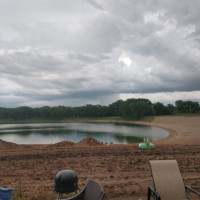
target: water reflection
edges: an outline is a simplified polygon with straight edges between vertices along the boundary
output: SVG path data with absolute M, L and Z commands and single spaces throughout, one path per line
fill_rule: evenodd
M 142 141 L 142 138 L 147 136 L 153 141 L 158 140 L 164 138 L 168 136 L 168 132 L 162 129 L 153 127 L 138 125 L 131 124 L 107 123 L 40 123 L 36 124 L 6 124 L 0 125 L 0 139 L 7 141 L 16 143 L 21 144 L 47 144 L 54 143 L 62 141 L 67 141 L 78 142 L 86 137 L 92 137 L 96 139 L 101 142 L 108 143 L 112 142 L 115 143 L 131 143 L 138 142 Z

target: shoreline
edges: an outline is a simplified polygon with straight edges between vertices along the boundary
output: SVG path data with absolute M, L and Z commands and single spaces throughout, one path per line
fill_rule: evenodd
M 96 122 L 117 123 L 132 124 L 145 125 L 160 128 L 168 131 L 170 133 L 167 137 L 160 140 L 154 141 L 155 144 L 167 145 L 171 144 L 188 145 L 200 145 L 200 116 L 156 116 L 154 120 L 150 122 L 136 121 L 113 120 L 96 120 L 84 121 L 87 122 Z
M 199 166 L 200 154 L 200 116 L 190 117 L 172 117 L 167 116 L 165 117 L 157 117 L 151 122 L 130 122 L 146 125 L 154 126 L 168 130 L 170 134 L 167 138 L 154 142 L 156 146 L 154 150 L 145 150 L 138 148 L 138 143 L 132 144 L 112 144 L 108 145 L 102 144 L 94 139 L 88 138 L 80 142 L 75 144 L 66 141 L 48 145 L 44 144 L 38 145 L 18 145 L 13 143 L 5 142 L 0 140 L 0 175 L 2 187 L 14 187 L 15 193 L 21 188 L 24 199 L 28 200 L 55 199 L 57 195 L 54 191 L 54 186 L 55 176 L 58 171 L 65 169 L 72 169 L 78 174 L 78 183 L 81 190 L 86 184 L 88 179 L 91 178 L 101 183 L 106 193 L 105 200 L 145 200 L 148 186 L 153 184 L 149 162 L 149 160 L 158 160 L 175 159 L 178 163 L 184 183 L 199 191 L 200 191 L 200 170 Z
M 105 119 L 101 120 L 87 120 L 89 119 L 83 120 L 63 120 L 59 122 L 40 122 L 43 123 L 57 123 L 78 122 L 85 122 L 104 123 L 115 123 L 132 124 L 145 125 L 160 128 L 167 130 L 170 133 L 167 137 L 160 140 L 154 141 L 155 144 L 182 144 L 184 145 L 189 144 L 193 144 L 198 145 L 200 140 L 200 116 L 156 116 L 153 121 L 149 122 L 137 121 L 115 120 Z M 22 123 L 32 123 L 30 122 L 19 122 Z M 39 122 L 33 122 L 36 123 L 41 123 Z M 41 145 L 43 144 L 39 144 L 37 145 Z
M 169 131 L 169 136 L 161 140 L 154 142 L 157 143 L 161 144 L 165 144 L 194 145 L 200 145 L 200 116 L 166 116 L 164 117 L 156 117 L 154 121 L 150 122 L 136 122 L 137 124 L 141 124 L 153 126 L 165 129 Z

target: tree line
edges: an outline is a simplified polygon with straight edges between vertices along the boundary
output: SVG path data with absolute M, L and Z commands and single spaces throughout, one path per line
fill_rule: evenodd
M 27 106 L 23 106 L 15 108 L 8 108 L 0 107 L 0 119 L 13 119 L 17 120 L 26 119 L 40 118 L 49 119 L 65 119 L 69 118 L 90 117 L 99 117 L 118 116 L 122 117 L 126 119 L 140 119 L 146 116 L 154 116 L 165 115 L 195 113 L 200 113 L 200 106 L 198 102 L 186 101 L 181 100 L 177 100 L 174 105 L 170 104 L 166 105 L 160 102 L 154 103 L 147 99 L 136 99 L 132 98 L 124 101 L 123 100 L 119 100 L 107 106 L 97 105 L 91 105 L 91 104 L 83 106 L 76 107 L 62 106 L 54 106 L 56 107 L 45 106 L 37 108 L 32 108 Z

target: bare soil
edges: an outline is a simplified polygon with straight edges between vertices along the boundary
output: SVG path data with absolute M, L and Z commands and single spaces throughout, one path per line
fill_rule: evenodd
M 166 129 L 170 132 L 169 137 L 155 142 L 156 148 L 153 150 L 143 150 L 138 148 L 138 144 L 119 145 L 115 144 L 105 145 L 91 138 L 87 138 L 78 143 L 66 142 L 61 142 L 56 144 L 46 145 L 19 145 L 0 140 L 0 186 L 5 187 L 13 187 L 15 191 L 15 197 L 21 186 L 22 193 L 25 200 L 35 200 L 56 199 L 57 194 L 54 191 L 54 182 L 56 173 L 61 170 L 66 169 L 72 169 L 77 173 L 79 180 L 78 180 L 80 189 L 83 189 L 89 178 L 99 181 L 102 185 L 106 193 L 105 199 L 115 200 L 124 200 L 147 199 L 147 189 L 149 185 L 154 186 L 148 161 L 154 159 L 177 159 L 184 182 L 184 183 L 200 191 L 200 117 L 173 117 L 156 117 L 153 122 L 143 124 L 159 127 Z

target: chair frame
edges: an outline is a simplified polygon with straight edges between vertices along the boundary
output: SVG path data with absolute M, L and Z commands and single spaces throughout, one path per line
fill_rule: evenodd
M 83 200 L 84 198 L 84 197 L 86 190 L 87 187 L 89 182 L 93 182 L 98 183 L 102 190 L 101 192 L 102 192 L 101 196 L 100 196 L 99 200 L 103 200 L 105 195 L 105 191 L 104 193 L 102 186 L 96 181 L 92 179 L 89 179 L 88 182 L 82 191 L 74 196 L 66 199 L 59 199 L 62 200 Z
M 148 188 L 148 198 L 146 199 L 150 200 L 151 196 L 152 197 L 156 200 L 161 200 L 161 196 L 159 194 L 156 190 L 157 189 L 155 189 L 150 186 Z M 192 188 L 187 185 L 183 185 L 185 186 L 186 194 L 187 195 L 187 192 L 188 190 L 192 192 L 198 196 L 200 199 L 200 192 L 199 192 Z M 188 195 L 187 198 L 188 200 L 192 200 L 189 198 L 188 199 Z M 152 175 L 153 177 L 153 174 Z M 153 180 L 154 182 L 154 179 Z

